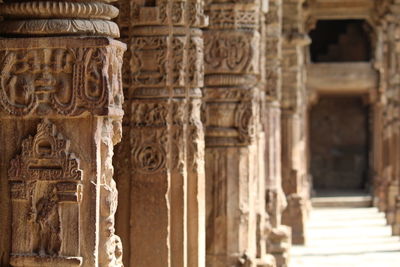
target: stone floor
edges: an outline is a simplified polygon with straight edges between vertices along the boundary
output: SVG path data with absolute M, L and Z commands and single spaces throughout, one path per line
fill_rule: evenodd
M 309 240 L 307 245 L 303 247 L 299 246 L 295 246 L 292 251 L 292 261 L 290 267 L 400 267 L 400 237 L 391 237 L 391 228 L 385 224 L 384 214 L 380 213 L 374 208 L 352 208 L 346 207 L 324 208 L 319 207 L 313 209 L 308 226 L 308 234 Z

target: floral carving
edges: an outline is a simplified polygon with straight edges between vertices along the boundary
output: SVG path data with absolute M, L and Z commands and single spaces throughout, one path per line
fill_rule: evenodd
M 205 69 L 207 74 L 215 72 L 230 73 L 251 73 L 256 70 L 256 60 L 253 45 L 253 36 L 246 34 L 237 33 L 229 34 L 212 34 L 206 33 L 205 44 Z
M 165 145 L 167 142 L 166 130 L 154 129 L 151 133 L 143 128 L 143 131 L 137 131 L 135 137 L 142 137 L 142 141 L 134 140 L 133 148 L 132 153 L 133 165 L 136 170 L 142 173 L 148 174 L 155 173 L 164 169 L 165 169 L 167 164 L 166 149 Z
M 247 102 L 249 103 L 243 103 L 239 104 L 237 108 L 236 119 L 236 126 L 238 130 L 239 136 L 239 140 L 242 142 L 249 142 L 251 137 L 252 132 L 252 128 L 253 112 L 251 102 Z
M 166 126 L 167 122 L 167 118 L 168 112 L 167 105 L 162 103 L 132 103 L 132 116 L 131 118 L 133 125 L 142 127 L 147 126 Z
M 166 53 L 167 41 L 165 37 L 137 37 L 132 40 L 131 49 L 132 57 L 130 62 L 132 79 L 133 84 L 137 86 L 156 86 L 165 85 L 167 73 L 166 67 L 166 59 L 167 55 Z
M 102 20 L 62 19 L 38 19 L 34 20 L 12 20 L 0 22 L 0 33 L 7 35 L 35 35 L 39 36 L 52 35 L 82 35 L 107 36 L 117 38 L 120 36 L 118 25 L 112 21 Z

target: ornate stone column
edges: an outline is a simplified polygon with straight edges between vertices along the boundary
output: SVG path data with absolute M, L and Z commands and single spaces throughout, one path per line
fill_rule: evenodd
M 127 100 L 125 106 L 126 118 L 124 122 L 125 136 L 122 145 L 118 148 L 119 154 L 115 159 L 115 163 L 121 170 L 116 176 L 121 192 L 120 201 L 125 203 L 124 207 L 118 214 L 117 231 L 128 245 L 125 251 L 129 256 L 124 259 L 125 266 L 178 267 L 205 267 L 205 216 L 204 137 L 200 114 L 203 80 L 203 41 L 201 27 L 206 26 L 207 20 L 203 13 L 203 3 L 199 0 L 162 0 L 152 1 L 136 0 L 122 2 L 121 7 L 124 11 L 120 20 L 124 30 L 122 34 L 128 43 L 128 51 L 124 68 L 124 77 Z
M 388 87 L 385 95 L 386 103 L 384 110 L 384 132 L 387 138 L 386 143 L 388 144 L 387 151 L 388 152 L 386 184 L 386 203 L 385 207 L 387 222 L 392 225 L 393 233 L 399 235 L 400 233 L 400 187 L 400 172 L 399 164 L 400 156 L 399 130 L 400 86 L 400 76 L 399 72 L 400 68 L 400 58 L 399 54 L 400 50 L 399 43 L 400 45 L 400 25 L 398 21 L 400 17 L 400 4 L 396 2 L 390 6 L 390 11 L 386 17 L 387 21 L 388 57 Z
M 204 34 L 205 38 L 205 108 L 204 115 L 206 123 L 206 151 L 205 160 L 206 164 L 207 232 L 207 266 L 213 267 L 232 266 L 269 266 L 274 262 L 269 262 L 261 241 L 264 237 L 264 226 L 266 222 L 264 203 L 258 206 L 260 180 L 262 176 L 259 166 L 259 153 L 257 145 L 263 138 L 259 131 L 260 105 L 260 29 L 260 13 L 266 11 L 267 1 L 254 0 L 250 1 L 237 1 L 215 0 L 210 2 L 206 9 L 210 17 L 210 25 Z
M 266 79 L 265 88 L 262 92 L 263 96 L 263 101 L 261 115 L 261 122 L 263 126 L 266 137 L 265 152 L 265 161 L 262 165 L 265 170 L 266 178 L 266 198 L 265 200 L 268 213 L 270 217 L 271 231 L 267 243 L 267 251 L 275 257 L 278 266 L 288 266 L 289 256 L 289 250 L 291 246 L 291 235 L 290 228 L 281 224 L 281 220 L 282 214 L 287 205 L 286 198 L 282 188 L 281 151 L 281 112 L 280 107 L 282 84 L 282 71 L 281 67 L 282 57 L 282 0 L 270 0 L 269 10 L 265 17 L 265 30 L 262 34 L 263 45 L 265 43 L 265 68 L 261 70 Z
M 109 20 L 118 14 L 118 10 L 106 1 L 26 1 L 22 2 L 6 1 L 0 5 L 0 15 L 5 18 L 0 23 L 0 110 L 0 146 L 1 150 L 0 169 L 1 176 L 0 187 L 0 266 L 122 266 L 122 249 L 120 239 L 114 232 L 114 215 L 117 205 L 117 192 L 113 176 L 112 158 L 114 145 L 120 140 L 123 99 L 121 77 L 122 55 L 126 46 L 111 38 L 119 35 L 117 25 Z
M 384 142 L 384 130 L 385 120 L 384 112 L 386 104 L 386 92 L 388 87 L 389 63 L 388 59 L 389 55 L 389 46 L 387 30 L 388 23 L 387 22 L 387 0 L 385 4 L 383 1 L 377 3 L 376 12 L 376 46 L 374 62 L 374 67 L 379 71 L 379 86 L 375 101 L 371 109 L 370 114 L 372 141 L 372 171 L 373 203 L 380 211 L 384 211 L 386 208 L 384 192 L 387 191 L 385 189 L 384 171 L 387 160 Z
M 282 71 L 283 75 L 282 96 L 282 119 L 281 123 L 282 127 L 282 170 L 283 188 L 287 197 L 288 205 L 284 213 L 283 219 L 283 223 L 292 227 L 292 240 L 294 244 L 304 244 L 305 240 L 305 224 L 309 202 L 309 184 L 308 163 L 307 140 L 307 92 L 305 86 L 305 61 L 304 56 L 306 47 L 310 42 L 309 38 L 305 32 L 304 27 L 303 4 L 304 0 L 289 0 L 283 2 L 283 58 Z

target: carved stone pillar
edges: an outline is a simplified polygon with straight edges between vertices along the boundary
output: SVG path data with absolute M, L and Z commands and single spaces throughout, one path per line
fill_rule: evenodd
M 283 219 L 283 223 L 292 227 L 292 240 L 294 244 L 304 244 L 305 240 L 305 224 L 309 202 L 309 181 L 308 168 L 307 135 L 307 94 L 305 86 L 305 48 L 310 42 L 309 38 L 306 34 L 304 29 L 303 4 L 304 0 L 289 0 L 283 2 L 283 58 L 282 71 L 283 75 L 282 96 L 282 170 L 283 188 L 287 197 L 288 205 L 284 213 Z
M 281 220 L 282 214 L 287 205 L 286 197 L 283 191 L 282 186 L 281 153 L 281 112 L 280 107 L 282 84 L 282 71 L 281 67 L 282 55 L 282 0 L 270 0 L 269 5 L 269 10 L 265 17 L 265 30 L 262 34 L 262 44 L 265 44 L 265 69 L 262 69 L 262 73 L 265 77 L 266 83 L 263 92 L 263 102 L 261 114 L 261 122 L 263 126 L 266 138 L 265 151 L 265 161 L 262 165 L 265 170 L 266 178 L 266 205 L 269 216 L 270 216 L 271 230 L 267 243 L 267 251 L 275 257 L 278 266 L 288 266 L 289 256 L 289 250 L 291 246 L 290 228 L 281 224 Z
M 260 241 L 264 236 L 265 212 L 257 204 L 258 198 L 259 174 L 257 139 L 259 126 L 260 98 L 260 34 L 259 30 L 261 12 L 266 11 L 267 1 L 251 0 L 230 1 L 224 0 L 210 1 L 206 9 L 210 17 L 210 26 L 205 32 L 205 91 L 206 151 L 205 160 L 206 164 L 207 230 L 207 266 L 214 267 L 237 266 L 270 266 L 266 259 Z
M 1 176 L 0 187 L 0 266 L 98 266 L 122 266 L 122 249 L 120 239 L 114 232 L 114 215 L 117 205 L 117 192 L 113 176 L 112 158 L 114 145 L 120 141 L 123 97 L 121 76 L 122 56 L 126 46 L 110 37 L 118 37 L 118 26 L 109 20 L 118 14 L 118 10 L 106 1 L 47 1 L 26 1 L 22 2 L 6 1 L 0 7 L 0 15 L 5 18 L 0 23 L 0 80 L 0 146 L 1 150 L 0 169 Z
M 203 41 L 201 27 L 206 26 L 207 20 L 203 13 L 203 3 L 199 0 L 161 0 L 153 1 L 136 0 L 121 2 L 121 8 L 124 12 L 120 20 L 124 30 L 122 34 L 129 44 L 124 71 L 124 77 L 127 100 L 125 105 L 126 117 L 124 123 L 125 137 L 118 149 L 119 153 L 114 162 L 122 170 L 117 173 L 116 179 L 120 185 L 120 201 L 125 203 L 123 209 L 117 215 L 117 231 L 127 245 L 125 252 L 129 256 L 124 258 L 125 266 L 178 267 L 205 267 L 205 194 L 204 165 L 204 137 L 200 114 L 203 80 Z
M 373 205 L 381 211 L 383 211 L 382 205 L 383 199 L 382 193 L 383 189 L 383 165 L 384 161 L 383 148 L 383 130 L 382 132 L 383 126 L 383 103 L 375 103 L 372 109 L 372 113 L 373 119 L 372 117 L 373 124 L 372 128 L 373 140 L 373 149 L 372 147 L 373 155 Z
M 373 194 L 373 205 L 382 211 L 386 208 L 383 207 L 384 199 L 384 169 L 386 158 L 384 151 L 384 133 L 385 118 L 384 113 L 386 100 L 385 97 L 385 92 L 387 91 L 388 79 L 388 73 L 389 69 L 388 64 L 388 60 L 389 46 L 387 30 L 387 23 L 385 16 L 387 13 L 384 6 L 380 5 L 378 13 L 383 17 L 379 19 L 379 23 L 376 29 L 376 40 L 375 61 L 374 66 L 379 72 L 379 78 L 380 82 L 375 102 L 371 108 L 370 113 L 371 128 L 370 130 L 372 137 L 372 170 L 371 174 L 372 178 Z
M 400 104 L 400 55 L 399 57 L 400 49 L 400 26 L 399 22 L 400 14 L 400 4 L 396 2 L 390 6 L 390 13 L 386 16 L 387 22 L 388 54 L 388 86 L 385 97 L 387 101 L 384 110 L 386 119 L 384 127 L 389 136 L 387 137 L 388 149 L 388 163 L 386 195 L 386 216 L 388 223 L 392 225 L 393 233 L 399 235 L 400 233 L 400 203 L 399 199 L 400 195 L 400 151 L 399 153 L 400 145 L 399 139 L 400 125 L 399 120 Z

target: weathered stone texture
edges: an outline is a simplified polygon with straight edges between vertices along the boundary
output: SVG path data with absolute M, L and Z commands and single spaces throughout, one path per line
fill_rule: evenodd
M 307 149 L 308 142 L 307 125 L 307 106 L 308 96 L 305 85 L 305 48 L 310 42 L 309 38 L 305 32 L 304 25 L 304 17 L 303 0 L 296 0 L 292 1 L 284 1 L 283 6 L 283 57 L 282 72 L 283 74 L 282 97 L 282 170 L 283 188 L 288 200 L 288 206 L 284 213 L 283 219 L 283 223 L 292 227 L 292 241 L 296 244 L 303 244 L 305 241 L 305 223 L 307 215 L 309 203 L 309 183 Z
M 266 74 L 262 73 L 265 68 L 265 48 L 261 34 L 264 30 L 263 22 L 267 6 L 265 1 L 211 1 L 206 9 L 210 19 L 210 25 L 204 33 L 205 39 L 205 106 L 204 115 L 206 123 L 206 151 L 205 160 L 206 164 L 207 232 L 207 266 L 241 265 L 246 266 L 275 266 L 275 260 L 267 251 L 267 238 L 271 228 L 266 207 L 266 172 L 264 168 L 265 158 L 266 134 L 261 123 L 261 107 L 265 101 L 265 92 L 261 92 L 266 85 Z
M 389 10 L 384 17 L 383 30 L 385 35 L 384 38 L 383 58 L 386 59 L 385 71 L 387 80 L 384 81 L 385 85 L 382 98 L 384 105 L 381 111 L 382 120 L 381 127 L 382 137 L 381 135 L 382 151 L 382 167 L 378 184 L 378 193 L 377 198 L 379 202 L 378 205 L 381 210 L 385 211 L 388 224 L 393 225 L 393 234 L 400 234 L 398 205 L 400 168 L 399 161 L 399 122 L 398 118 L 400 98 L 399 91 L 400 82 L 398 77 L 399 67 L 399 60 L 398 56 L 399 50 L 399 32 L 400 26 L 398 22 L 398 18 L 400 14 L 400 5 L 396 2 L 389 6 Z
M 106 2 L 52 2 L 30 1 L 16 3 L 8 1 L 0 5 L 0 14 L 5 19 L 0 22 L 0 34 L 4 37 L 13 36 L 0 39 L 0 130 L 2 155 L 0 169 L 2 176 L 0 191 L 2 207 L 0 214 L 0 262 L 0 266 L 122 266 L 122 244 L 114 229 L 114 216 L 117 205 L 117 192 L 113 178 L 112 158 L 114 145 L 120 141 L 123 97 L 121 76 L 122 60 L 125 45 L 109 37 L 118 37 L 118 26 L 109 20 L 117 15 L 118 10 Z
M 124 9 L 119 19 L 122 24 L 122 35 L 129 47 L 124 66 L 124 76 L 126 96 L 124 128 L 125 132 L 124 139 L 118 149 L 119 153 L 114 162 L 121 168 L 116 178 L 121 191 L 120 202 L 124 202 L 117 216 L 117 230 L 126 244 L 124 261 L 126 266 L 177 266 L 205 266 L 205 200 L 204 159 L 204 137 L 203 128 L 200 118 L 200 109 L 202 93 L 200 89 L 203 85 L 203 38 L 200 28 L 206 26 L 207 20 L 203 13 L 203 2 L 195 0 L 186 1 L 157 1 L 150 3 L 143 1 L 121 1 L 121 8 Z M 122 170 L 129 165 L 129 170 Z
M 339 0 L 123 0 L 115 6 L 109 0 L 0 1 L 0 222 L 0 266 L 83 266 L 216 267 L 237 266 L 262 267 L 289 266 L 291 243 L 302 244 L 306 241 L 306 222 L 310 206 L 310 138 L 309 117 L 311 105 L 316 103 L 323 94 L 355 94 L 370 108 L 370 176 L 375 205 L 385 212 L 394 234 L 400 235 L 400 133 L 399 126 L 400 52 L 399 1 Z M 308 32 L 321 20 L 351 19 L 364 19 L 370 24 L 359 37 L 353 49 L 363 48 L 361 59 L 369 59 L 366 48 L 375 49 L 371 61 L 344 64 L 340 62 L 317 64 L 310 62 Z M 349 39 L 349 30 L 336 40 L 343 45 L 335 54 L 336 43 L 317 60 L 352 60 Z M 360 127 L 353 123 L 349 128 L 355 136 Z M 113 39 L 118 37 L 129 45 L 124 57 L 125 45 Z M 113 146 L 121 140 L 114 157 Z M 370 39 L 372 44 L 364 44 L 365 39 Z
M 0 59 L 2 63 L 0 111 L 2 115 L 1 130 L 3 154 L 1 168 L 4 177 L 1 188 L 2 203 L 9 203 L 0 214 L 3 223 L 0 250 L 2 255 L 11 255 L 2 257 L 2 265 L 23 266 L 91 266 L 101 262 L 103 266 L 121 266 L 121 244 L 118 236 L 114 235 L 113 216 L 117 205 L 115 185 L 112 179 L 112 166 L 106 163 L 111 161 L 113 145 L 118 142 L 122 112 L 122 86 L 120 78 L 124 47 L 121 43 L 105 38 L 55 38 L 0 39 Z
M 277 266 L 288 266 L 289 262 L 289 254 L 291 243 L 291 229 L 282 225 L 282 214 L 287 205 L 286 197 L 282 187 L 281 148 L 281 109 L 280 105 L 282 90 L 282 17 L 282 0 L 269 1 L 269 10 L 265 15 L 263 20 L 264 26 L 262 33 L 262 57 L 263 64 L 261 64 L 262 81 L 265 81 L 264 88 L 261 93 L 262 104 L 261 107 L 261 122 L 265 136 L 265 152 L 261 162 L 259 163 L 265 171 L 265 187 L 266 193 L 264 197 L 269 218 L 270 230 L 266 245 L 267 251 L 275 257 Z

